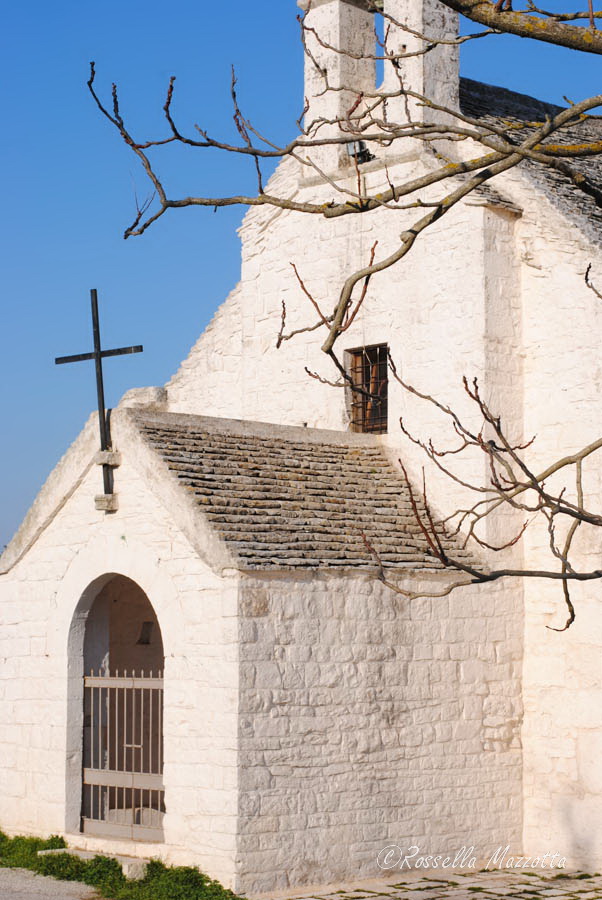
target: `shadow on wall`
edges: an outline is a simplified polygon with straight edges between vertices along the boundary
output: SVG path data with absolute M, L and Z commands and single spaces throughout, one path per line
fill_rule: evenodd
M 563 832 L 570 841 L 570 846 L 566 847 L 551 848 L 553 852 L 557 851 L 567 858 L 570 866 L 572 860 L 574 865 L 589 872 L 593 872 L 599 869 L 601 865 L 596 817 L 587 813 L 593 811 L 587 801 L 578 797 L 572 798 L 562 798 L 560 802 L 560 816 L 564 826 Z M 596 809 L 597 816 L 602 815 L 602 798 Z

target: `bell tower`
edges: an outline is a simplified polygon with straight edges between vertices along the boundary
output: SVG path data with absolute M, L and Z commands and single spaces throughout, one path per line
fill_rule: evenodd
M 410 90 L 441 106 L 457 108 L 459 75 L 458 46 L 453 43 L 457 35 L 457 15 L 437 0 L 297 0 L 304 13 L 305 53 L 305 126 L 309 137 L 316 139 L 349 134 L 349 141 L 361 139 L 362 114 L 375 100 L 361 97 L 365 93 L 399 94 L 389 97 L 375 112 L 376 119 L 386 115 L 387 121 L 404 123 L 408 121 L 440 120 L 442 114 L 425 109 L 419 98 L 409 98 L 398 93 L 403 89 Z M 344 143 L 313 148 L 307 155 L 323 172 L 331 173 L 349 165 L 349 153 Z M 386 54 L 395 58 L 384 62 L 384 78 L 382 84 L 376 84 L 376 57 Z M 375 15 L 384 15 L 385 49 L 376 40 Z
M 340 135 L 358 114 L 359 109 L 352 110 L 360 92 L 374 90 L 376 80 L 374 16 L 365 0 L 298 0 L 298 5 L 304 10 L 305 58 L 305 75 L 304 94 L 306 106 L 304 125 L 309 137 L 314 139 L 329 138 Z M 349 158 L 344 143 L 312 149 L 308 156 L 322 171 L 331 172 L 348 163 Z M 348 140 L 354 140 L 351 133 Z

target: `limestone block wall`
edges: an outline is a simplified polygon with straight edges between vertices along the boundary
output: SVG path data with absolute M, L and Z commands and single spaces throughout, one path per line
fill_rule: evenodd
M 571 587 L 577 618 L 570 630 L 560 634 L 545 627 L 562 627 L 568 617 L 559 583 L 529 580 L 525 584 L 524 743 L 525 851 L 532 853 L 554 846 L 576 866 L 599 868 L 602 863 L 602 784 L 599 779 L 601 746 L 598 738 L 602 705 L 602 620 L 598 582 Z M 602 272 L 600 251 L 540 198 L 538 207 L 524 199 L 517 245 L 522 258 L 524 402 L 524 437 L 537 436 L 531 455 L 539 472 L 561 457 L 574 452 L 599 437 L 602 414 L 602 373 L 600 362 L 601 305 L 583 283 L 587 264 L 593 263 L 593 273 Z M 599 535 L 579 529 L 574 542 L 573 562 L 583 571 L 599 568 L 602 543 Z M 585 504 L 598 512 L 602 505 L 601 462 L 595 458 L 584 464 Z M 524 552 L 531 566 L 550 562 L 549 536 L 544 528 L 529 531 Z M 568 497 L 575 497 L 574 471 L 550 481 L 550 487 L 566 488 Z M 557 540 L 562 545 L 564 529 L 559 529 Z
M 401 0 L 384 0 L 384 12 L 416 33 L 396 27 L 391 21 L 387 21 L 389 52 L 420 52 L 425 46 L 424 40 L 453 40 L 458 34 L 458 18 L 455 13 L 432 0 L 425 0 L 421 3 L 410 4 Z M 412 89 L 439 105 L 454 109 L 458 108 L 459 48 L 451 44 L 441 44 L 432 51 L 422 55 L 410 56 L 399 61 L 399 71 L 404 84 L 411 85 Z M 415 99 L 398 97 L 387 101 L 388 119 L 393 122 L 402 122 L 407 119 L 406 106 L 408 102 L 413 122 L 425 118 L 424 107 Z M 399 90 L 399 78 L 393 66 L 384 62 L 384 89 L 393 94 Z M 429 109 L 428 120 L 432 121 L 444 117 L 443 113 L 433 114 Z
M 194 345 L 191 351 L 167 385 L 169 408 L 175 412 L 201 412 L 205 415 L 226 416 L 238 419 L 242 414 L 243 365 L 241 347 L 240 289 L 235 288 L 214 315 L 210 323 Z
M 96 511 L 93 498 L 102 485 L 100 468 L 94 465 L 79 488 L 56 515 L 23 559 L 0 578 L 0 827 L 14 833 L 73 833 L 79 830 L 81 759 L 81 658 L 74 651 L 82 618 L 72 626 L 79 599 L 93 581 L 111 571 L 128 576 L 145 591 L 159 619 L 165 650 L 165 706 L 164 739 L 166 800 L 165 843 L 150 846 L 79 837 L 78 842 L 94 849 L 159 856 L 173 862 L 194 862 L 226 884 L 233 884 L 237 805 L 237 707 L 238 701 L 237 584 L 217 576 L 200 559 L 171 516 L 140 477 L 126 446 L 119 447 L 119 430 L 115 440 L 125 459 L 115 475 L 120 510 L 109 515 Z
M 520 848 L 522 836 L 521 697 L 522 631 L 520 592 L 494 586 L 435 600 L 425 599 L 408 602 L 367 576 L 316 576 L 244 580 L 241 586 L 240 655 L 239 890 L 258 891 L 302 883 L 323 883 L 350 878 L 383 876 L 376 862 L 378 852 L 389 843 L 434 854 L 474 846 L 481 860 L 502 844 Z
M 284 302 L 287 333 L 316 322 L 316 314 L 296 279 L 291 263 L 295 264 L 305 284 L 323 310 L 332 310 L 344 278 L 368 261 L 371 248 L 377 240 L 379 259 L 396 249 L 399 234 L 416 213 L 385 210 L 332 220 L 271 209 L 249 211 L 242 228 L 242 277 L 236 296 L 240 298 L 235 309 L 230 299 L 168 387 L 170 409 L 200 413 L 207 410 L 251 420 L 347 430 L 349 426 L 348 405 L 344 389 L 323 384 L 307 375 L 308 370 L 330 380 L 337 374 L 320 349 L 322 332 L 302 333 L 276 347 Z M 522 421 L 522 364 L 518 347 L 521 327 L 520 277 L 515 244 L 516 212 L 478 197 L 452 211 L 446 220 L 422 236 L 405 262 L 373 278 L 363 308 L 338 345 L 339 353 L 369 344 L 388 343 L 401 377 L 458 410 L 478 432 L 481 421 L 465 395 L 461 378 L 478 376 L 487 399 L 494 399 L 505 421 L 513 421 L 513 433 L 520 436 Z M 456 446 L 457 438 L 448 421 L 427 404 L 415 400 L 391 378 L 389 386 L 389 441 L 395 462 L 400 452 L 416 479 L 420 479 L 425 457 L 401 435 L 399 416 L 422 439 L 434 437 L 440 446 Z M 279 168 L 268 189 L 299 198 L 329 199 L 329 188 L 301 181 L 298 167 L 291 161 Z M 439 507 L 450 512 L 465 500 L 465 493 L 433 469 L 428 472 L 430 495 Z M 233 340 L 239 340 L 241 390 L 221 386 L 222 351 L 229 359 Z M 375 192 L 386 187 L 384 170 L 378 163 L 364 166 L 367 191 Z M 487 479 L 480 456 L 457 462 L 459 475 Z M 392 179 L 417 172 L 423 164 L 418 157 L 390 169 Z M 496 523 L 488 537 L 506 540 L 514 524 Z
M 378 240 L 378 257 L 384 257 L 398 246 L 398 234 L 413 220 L 411 215 L 382 210 L 364 217 L 344 217 L 334 220 L 283 213 L 267 229 L 257 214 L 249 216 L 244 229 L 242 287 L 244 297 L 242 327 L 243 357 L 253 369 L 253 378 L 247 381 L 243 403 L 244 417 L 261 420 L 267 413 L 272 420 L 290 424 L 348 429 L 348 417 L 343 388 L 335 389 L 308 377 L 306 368 L 332 381 L 337 373 L 319 348 L 324 337 L 320 331 L 298 335 L 276 350 L 275 343 L 280 325 L 283 300 L 287 311 L 287 332 L 313 324 L 318 318 L 298 283 L 290 263 L 295 263 L 304 283 L 322 310 L 332 311 L 345 278 L 369 260 L 371 247 Z M 435 229 L 418 242 L 406 266 L 391 268 L 372 281 L 362 310 L 337 346 L 342 359 L 344 350 L 375 343 L 388 343 L 402 375 L 420 381 L 428 391 L 446 377 L 454 396 L 461 397 L 460 374 L 465 367 L 482 372 L 483 352 L 475 333 L 482 334 L 482 238 L 479 225 L 483 210 L 466 206 L 453 212 L 449 227 Z M 403 399 L 392 383 L 390 401 L 391 431 L 395 433 Z M 385 187 L 383 168 L 366 173 L 370 191 Z M 302 195 L 327 199 L 327 190 L 305 187 Z M 468 267 L 463 251 L 470 239 L 472 256 Z M 445 267 L 434 264 L 435 259 L 449 260 Z
M 362 4 L 328 0 L 309 5 L 308 0 L 301 0 L 299 5 L 306 11 L 304 19 L 308 54 L 306 58 L 304 96 L 310 99 L 304 118 L 304 128 L 311 137 L 323 138 L 337 136 L 341 133 L 336 124 L 327 124 L 345 119 L 360 91 L 373 91 L 375 87 L 376 66 L 373 58 L 376 52 L 376 43 L 373 13 L 362 8 Z M 304 151 L 304 156 L 317 165 L 321 171 L 336 171 L 341 161 L 345 161 L 346 151 L 344 145 L 335 145 Z M 331 47 L 341 49 L 342 53 L 332 53 Z M 336 90 L 324 90 L 327 86 Z
M 528 457 L 536 469 L 598 437 L 602 372 L 598 358 L 601 306 L 582 281 L 588 262 L 594 262 L 593 276 L 602 271 L 601 252 L 517 171 L 496 180 L 496 189 L 517 208 L 464 204 L 417 244 L 406 263 L 372 281 L 363 311 L 340 345 L 348 348 L 387 341 L 404 378 L 470 417 L 461 385 L 461 375 L 478 376 L 486 396 L 516 438 L 538 436 Z M 244 223 L 240 334 L 245 386 L 239 409 L 244 418 L 345 429 L 348 425 L 343 392 L 307 378 L 304 367 L 330 378 L 332 374 L 319 350 L 319 332 L 301 336 L 274 349 L 284 298 L 289 329 L 313 322 L 312 311 L 293 275 L 289 262 L 295 262 L 307 285 L 324 309 L 332 309 L 337 287 L 349 272 L 367 259 L 374 240 L 379 239 L 379 253 L 388 250 L 403 225 L 402 217 L 384 210 L 372 215 L 327 221 L 260 209 L 249 214 Z M 588 827 L 569 823 L 590 821 L 590 807 L 602 808 L 593 753 L 588 749 L 592 731 L 572 717 L 574 690 L 590 690 L 594 709 L 602 676 L 595 659 L 598 648 L 595 586 L 576 587 L 577 613 L 589 627 L 560 635 L 545 631 L 545 624 L 563 625 L 565 616 L 558 585 L 530 580 L 525 585 L 526 625 L 525 700 L 525 850 L 537 852 L 542 835 L 587 858 Z M 401 449 L 415 476 L 422 462 L 395 429 L 399 414 L 420 434 L 448 441 L 439 419 L 412 402 L 391 383 L 389 441 L 395 454 Z M 514 564 L 549 565 L 548 534 L 532 528 L 514 553 Z M 599 565 L 600 541 L 576 537 L 576 562 L 584 568 Z M 460 494 L 430 473 L 429 479 L 437 507 L 455 508 Z M 591 507 L 599 510 L 602 497 L 598 465 L 585 465 L 586 497 Z M 204 387 L 199 366 L 184 383 L 189 406 L 197 412 Z M 315 185 L 301 186 L 291 165 L 277 174 L 292 195 L 315 193 Z M 595 676 L 583 671 L 583 682 L 556 685 L 559 670 L 573 671 L 573 665 L 593 666 Z M 521 515 L 494 522 L 487 538 L 496 541 L 513 532 Z M 551 685 L 562 700 L 568 727 L 559 724 L 549 710 Z M 368 163 L 365 179 L 374 188 L 381 174 Z M 567 742 L 558 749 L 550 731 Z M 229 415 L 230 397 L 223 396 L 225 411 Z
M 332 380 L 337 374 L 320 349 L 321 332 L 300 334 L 276 348 L 284 301 L 287 332 L 315 323 L 316 314 L 299 285 L 290 263 L 295 264 L 308 289 L 325 312 L 332 309 L 344 278 L 368 260 L 375 240 L 381 257 L 392 251 L 413 214 L 381 210 L 367 215 L 328 220 L 278 210 L 260 209 L 249 212 L 242 227 L 242 276 L 235 308 L 231 298 L 168 386 L 170 409 L 197 413 L 214 412 L 219 415 L 279 423 L 347 430 L 349 422 L 344 389 L 329 387 L 308 376 L 306 369 Z M 386 271 L 372 281 L 362 310 L 339 344 L 339 352 L 372 343 L 388 343 L 401 375 L 423 390 L 432 392 L 460 409 L 468 409 L 461 376 L 482 376 L 487 367 L 483 336 L 491 310 L 502 296 L 505 304 L 496 315 L 501 320 L 517 299 L 517 284 L 512 273 L 514 215 L 481 204 L 459 206 L 442 225 L 430 230 L 417 244 L 405 264 Z M 413 427 L 425 435 L 441 429 L 441 422 L 425 404 L 414 404 L 393 380 L 390 385 L 390 432 L 393 443 L 401 443 L 398 418 L 411 412 Z M 298 167 L 291 161 L 279 168 L 269 189 L 302 198 L 329 199 L 328 188 L 300 184 Z M 240 335 L 240 391 L 223 384 L 221 355 L 229 357 Z M 370 192 L 386 186 L 383 168 L 368 163 L 365 179 Z M 502 221 L 501 239 L 489 240 L 485 235 L 485 218 Z M 421 164 L 416 157 L 403 171 L 417 172 Z M 495 281 L 494 271 L 503 275 L 496 289 L 486 287 Z M 485 275 L 492 258 L 496 259 L 494 270 Z M 413 451 L 410 444 L 405 448 L 411 460 Z

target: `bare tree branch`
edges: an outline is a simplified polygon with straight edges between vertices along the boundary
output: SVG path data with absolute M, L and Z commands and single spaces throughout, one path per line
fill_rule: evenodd
M 440 0 L 446 6 L 478 24 L 507 33 L 548 43 L 587 53 L 602 54 L 602 35 L 591 30 L 573 27 L 555 18 L 544 18 L 524 12 L 515 12 L 508 8 L 501 12 L 501 6 L 494 5 L 486 0 Z
M 602 36 L 595 26 L 602 14 L 587 0 L 587 10 L 552 12 L 526 0 L 525 10 L 513 10 L 511 0 L 442 0 L 444 5 L 483 26 L 484 30 L 459 37 L 442 37 L 415 30 L 383 9 L 382 0 L 366 0 L 385 20 L 385 36 L 375 40 L 374 51 L 362 53 L 332 44 L 308 20 L 312 0 L 299 18 L 304 53 L 319 82 L 312 100 L 336 96 L 335 112 L 306 98 L 296 137 L 282 145 L 261 131 L 240 108 L 234 67 L 230 85 L 235 141 L 214 137 L 198 123 L 186 129 L 178 124 L 174 111 L 175 77 L 170 78 L 163 110 L 167 132 L 149 140 L 136 140 L 126 124 L 115 84 L 105 105 L 96 90 L 94 62 L 87 85 L 98 109 L 137 157 L 152 189 L 142 204 L 134 191 L 135 215 L 123 237 L 140 236 L 169 210 L 190 207 L 266 207 L 329 220 L 386 210 L 402 219 L 394 240 L 377 256 L 379 241 L 373 241 L 368 259 L 317 298 L 302 274 L 302 266 L 290 261 L 296 282 L 318 319 L 287 331 L 287 306 L 282 300 L 276 347 L 302 334 L 323 330 L 322 349 L 336 369 L 336 380 L 306 368 L 307 376 L 325 386 L 342 387 L 368 402 L 379 401 L 372 382 L 358 385 L 339 356 L 337 344 L 367 306 L 374 277 L 406 260 L 416 241 L 482 186 L 517 167 L 547 167 L 561 175 L 602 209 L 602 189 L 578 163 L 602 157 L 602 141 L 586 126 L 582 142 L 576 129 L 588 124 L 590 112 L 602 104 L 602 93 L 568 105 L 567 109 L 542 113 L 541 122 L 475 118 L 415 91 L 405 83 L 404 61 L 429 56 L 434 50 L 505 33 L 602 55 Z M 535 463 L 535 439 L 515 440 L 482 394 L 477 379 L 463 381 L 465 397 L 480 424 L 473 428 L 452 407 L 405 382 L 389 356 L 390 374 L 414 400 L 431 406 L 450 429 L 450 441 L 415 435 L 412 423 L 400 418 L 401 432 L 442 475 L 471 498 L 456 509 L 439 517 L 431 500 L 424 468 L 421 496 L 413 486 L 406 466 L 400 462 L 403 481 L 425 554 L 450 578 L 436 591 L 415 591 L 395 583 L 386 573 L 378 548 L 362 533 L 380 579 L 402 597 L 446 596 L 458 588 L 506 579 L 534 578 L 560 581 L 567 617 L 562 632 L 576 619 L 570 585 L 602 578 L 602 569 L 581 570 L 575 562 L 577 535 L 602 526 L 602 517 L 585 497 L 583 467 L 602 447 L 602 438 L 550 463 L 543 471 Z M 223 195 L 173 197 L 154 166 L 154 151 L 173 143 L 250 159 L 257 180 L 255 192 L 228 190 Z M 357 62 L 383 63 L 388 73 L 385 87 L 340 83 L 320 61 L 323 52 Z M 503 554 L 518 548 L 528 529 L 546 527 L 549 566 L 491 565 L 487 554 Z M 297 165 L 304 181 L 320 184 L 317 195 L 279 187 L 278 178 L 265 186 L 262 166 L 282 160 Z M 417 143 L 421 146 L 419 167 L 389 166 L 391 147 L 397 155 Z M 493 540 L 486 529 L 503 510 L 511 512 L 511 536 Z M 384 189 L 371 190 L 366 161 L 373 161 Z M 591 264 L 585 272 L 585 284 L 600 301 L 602 294 L 590 279 Z M 320 152 L 330 149 L 338 165 L 325 164 Z M 483 463 L 466 471 L 460 465 L 467 459 Z M 409 36 L 408 46 L 393 40 L 398 34 Z M 347 153 L 349 145 L 364 149 Z M 389 111 L 399 108 L 398 121 Z

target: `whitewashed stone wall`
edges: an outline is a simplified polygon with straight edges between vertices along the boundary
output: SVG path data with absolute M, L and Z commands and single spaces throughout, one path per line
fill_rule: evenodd
M 521 595 L 494 588 L 433 600 L 406 601 L 368 577 L 307 576 L 288 580 L 272 578 L 245 580 L 241 587 L 240 650 L 240 789 L 239 888 L 250 892 L 303 883 L 324 883 L 350 878 L 383 876 L 375 857 L 385 845 L 419 846 L 425 854 L 474 846 L 481 860 L 501 844 L 520 848 L 522 827 L 522 775 L 520 743 L 522 638 Z
M 321 332 L 296 337 L 275 350 L 281 320 L 282 300 L 287 306 L 287 331 L 315 322 L 315 313 L 300 289 L 291 266 L 294 261 L 307 286 L 323 309 L 332 309 L 342 279 L 368 260 L 371 246 L 378 238 L 380 255 L 395 248 L 399 232 L 411 221 L 410 214 L 396 215 L 388 210 L 331 220 L 280 211 L 255 210 L 247 215 L 242 231 L 242 278 L 235 312 L 231 299 L 193 350 L 189 359 L 168 387 L 170 410 L 200 413 L 219 395 L 222 415 L 287 424 L 347 429 L 348 421 L 343 393 L 308 378 L 305 367 L 332 379 L 331 367 L 320 351 Z M 340 351 L 369 343 L 388 342 L 402 374 L 431 390 L 444 389 L 448 399 L 462 401 L 461 375 L 484 372 L 485 267 L 484 216 L 499 213 L 484 206 L 464 206 L 450 214 L 449 223 L 435 228 L 420 241 L 404 266 L 389 270 L 374 280 L 361 313 L 340 343 Z M 207 363 L 214 353 L 220 358 L 240 339 L 242 401 L 237 392 L 221 389 L 221 361 Z M 277 175 L 275 189 L 305 197 L 327 198 L 324 188 L 305 186 L 300 194 L 296 165 L 288 164 Z M 402 392 L 391 385 L 391 431 L 403 408 Z M 386 186 L 383 168 L 374 168 L 365 175 L 371 190 Z M 416 158 L 411 164 L 413 170 L 421 164 Z
M 363 8 L 361 3 L 338 2 L 334 0 L 321 0 L 310 5 L 308 0 L 302 0 L 299 4 L 306 12 L 305 19 L 308 60 L 305 72 L 305 84 L 304 97 L 310 101 L 304 118 L 304 126 L 310 137 L 321 139 L 339 135 L 337 121 L 345 118 L 349 109 L 354 105 L 360 92 L 374 90 L 376 71 L 374 59 L 376 48 L 373 14 Z M 336 170 L 347 154 L 344 146 L 334 144 L 303 151 L 303 157 L 318 165 L 321 172 Z M 347 53 L 332 53 L 331 47 L 339 48 Z M 327 85 L 335 90 L 325 90 Z
M 602 857 L 598 837 L 602 827 L 602 794 L 599 735 L 602 710 L 602 622 L 599 584 L 573 586 L 571 591 L 577 614 L 576 623 L 565 633 L 552 632 L 546 626 L 563 627 L 567 614 L 559 585 L 543 581 L 528 581 L 525 585 L 524 739 L 525 851 L 534 853 L 553 846 L 575 866 L 600 868 Z M 602 272 L 600 249 L 588 243 L 575 227 L 567 224 L 544 200 L 537 205 L 526 203 L 519 233 L 519 248 L 522 253 L 524 393 L 524 436 L 537 435 L 534 452 L 539 470 L 599 437 L 602 418 L 602 372 L 600 366 L 600 336 L 602 328 L 602 307 L 582 281 L 589 261 L 595 272 Z M 592 535 L 576 534 L 574 562 L 584 571 L 599 568 L 602 548 L 601 536 Z M 600 510 L 602 503 L 600 463 L 594 459 L 584 464 L 585 501 L 588 508 Z M 532 567 L 549 559 L 549 537 L 544 528 L 530 533 L 524 550 Z M 567 496 L 575 497 L 574 472 L 549 484 L 567 488 Z
M 70 628 L 79 599 L 93 580 L 113 571 L 130 577 L 146 592 L 159 619 L 165 648 L 165 779 L 167 808 L 164 845 L 130 844 L 78 836 L 76 844 L 106 851 L 160 856 L 172 862 L 193 862 L 228 885 L 234 883 L 237 806 L 238 636 L 236 579 L 221 578 L 204 564 L 165 508 L 140 477 L 138 465 L 120 441 L 119 416 L 113 416 L 115 444 L 124 451 L 124 462 L 115 475 L 120 511 L 109 515 L 94 510 L 94 496 L 102 485 L 100 468 L 95 466 L 21 561 L 0 578 L 0 827 L 15 833 L 76 833 L 79 829 L 81 758 L 81 695 L 68 694 L 81 689 L 81 658 L 68 660 L 68 644 L 78 644 Z
M 243 363 L 241 352 L 241 334 L 240 289 L 236 288 L 218 309 L 207 328 L 202 334 L 168 385 L 170 410 L 186 412 L 203 410 L 203 415 L 226 416 L 239 419 L 242 415 Z M 203 393 L 199 397 L 200 381 L 204 384 Z M 225 398 L 228 398 L 227 406 L 228 412 L 224 412 Z M 195 385 L 194 396 L 191 396 L 191 385 Z
M 474 844 L 485 855 L 491 844 L 520 844 L 520 669 L 521 649 L 520 595 L 496 590 L 475 595 L 407 604 L 367 577 L 312 576 L 233 579 L 210 571 L 147 482 L 118 411 L 113 418 L 114 442 L 124 455 L 116 476 L 120 511 L 109 516 L 95 510 L 93 500 L 101 479 L 95 465 L 21 560 L 0 578 L 0 618 L 3 660 L 0 682 L 0 826 L 12 832 L 69 833 L 78 845 L 101 851 L 159 856 L 171 862 L 192 863 L 239 890 L 265 890 L 278 885 L 379 873 L 374 858 L 387 841 L 418 843 L 436 851 Z M 81 723 L 81 700 L 70 693 L 81 678 L 77 660 L 67 658 L 77 642 L 73 634 L 74 612 L 90 583 L 113 571 L 130 577 L 146 591 L 161 624 L 166 660 L 165 732 L 166 844 L 135 844 L 78 836 Z
M 602 866 L 598 835 L 602 827 L 602 783 L 599 772 L 602 695 L 602 618 L 596 584 L 573 589 L 578 619 L 568 634 L 545 629 L 563 624 L 565 615 L 558 586 L 538 581 L 466 591 L 441 601 L 408 604 L 363 578 L 246 582 L 239 601 L 235 581 L 218 579 L 127 459 L 117 474 L 120 512 L 106 517 L 92 507 L 100 473 L 93 467 L 21 561 L 0 578 L 0 826 L 33 833 L 61 831 L 78 802 L 64 795 L 64 760 L 75 758 L 77 734 L 69 730 L 66 682 L 68 632 L 76 602 L 90 581 L 110 569 L 130 576 L 146 590 L 163 628 L 170 713 L 166 781 L 172 802 L 166 820 L 167 858 L 195 862 L 227 883 L 249 890 L 304 881 L 373 873 L 380 842 L 413 840 L 438 851 L 456 844 L 517 845 L 528 853 L 559 852 L 577 865 Z M 536 469 L 600 435 L 602 375 L 599 350 L 602 308 L 582 282 L 587 263 L 602 280 L 602 254 L 517 171 L 494 184 L 511 203 L 501 207 L 482 197 L 459 206 L 418 242 L 405 263 L 372 280 L 363 310 L 339 345 L 342 350 L 387 341 L 403 378 L 451 405 L 478 426 L 461 387 L 461 376 L 476 377 L 515 437 L 538 435 L 531 456 Z M 275 350 L 284 299 L 288 331 L 315 322 L 315 314 L 293 275 L 293 261 L 323 310 L 331 311 L 344 276 L 366 263 L 375 239 L 380 257 L 391 251 L 412 215 L 383 210 L 331 220 L 260 208 L 247 214 L 242 229 L 242 279 L 167 387 L 169 410 L 313 427 L 348 428 L 344 392 L 307 377 L 305 367 L 331 379 L 317 333 L 300 335 Z M 429 408 L 415 403 L 391 382 L 389 446 L 417 473 L 423 461 L 396 429 L 400 414 L 416 433 L 447 443 L 452 438 Z M 269 188 L 297 198 L 328 201 L 334 190 L 313 183 L 290 162 L 280 166 Z M 547 533 L 534 530 L 509 558 L 532 567 L 549 560 Z M 450 510 L 460 501 L 459 492 L 431 471 L 429 481 L 436 506 Z M 388 161 L 393 181 L 429 164 L 416 153 Z M 602 501 L 599 466 L 585 465 L 586 501 L 595 510 Z M 577 537 L 578 565 L 599 566 L 601 542 Z M 368 190 L 387 186 L 381 161 L 361 168 Z M 495 520 L 487 539 L 508 537 L 520 516 Z M 517 730 L 521 717 L 520 664 L 524 631 L 522 762 Z M 483 477 L 482 463 L 469 460 L 463 472 Z
M 574 451 L 599 435 L 602 389 L 599 350 L 602 309 L 582 280 L 588 262 L 594 262 L 593 274 L 602 273 L 601 252 L 518 171 L 497 180 L 494 187 L 511 202 L 504 207 L 483 199 L 467 201 L 417 243 L 406 263 L 372 280 L 364 309 L 338 346 L 347 348 L 388 341 L 403 378 L 450 404 L 477 427 L 461 387 L 461 375 L 478 376 L 486 397 L 518 440 L 538 435 L 529 460 L 540 470 L 564 453 Z M 313 322 L 315 315 L 295 280 L 289 263 L 295 262 L 308 287 L 325 310 L 331 309 L 344 277 L 367 260 L 375 238 L 383 257 L 405 225 L 404 216 L 385 211 L 330 221 L 277 211 L 255 210 L 247 215 L 243 228 L 240 336 L 245 386 L 238 411 L 224 393 L 223 414 L 259 420 L 343 429 L 348 428 L 343 391 L 324 386 L 305 376 L 305 367 L 331 378 L 332 373 L 320 350 L 320 333 L 299 336 L 275 350 L 283 298 L 290 330 Z M 602 648 L 598 634 L 595 585 L 574 588 L 580 624 L 561 636 L 545 629 L 546 624 L 562 625 L 565 617 L 559 585 L 529 580 L 525 585 L 525 852 L 538 853 L 543 838 L 578 863 L 601 866 L 602 856 L 591 848 L 588 821 L 602 814 L 602 791 L 596 771 L 596 725 L 602 687 Z M 400 450 L 415 476 L 424 462 L 395 429 L 399 414 L 416 433 L 451 445 L 454 438 L 432 411 L 411 401 L 391 382 L 389 442 L 393 456 Z M 549 565 L 548 534 L 533 528 L 521 545 L 497 564 Z M 199 353 L 193 353 L 186 379 L 181 379 L 178 398 L 186 393 L 186 410 L 199 413 L 207 376 Z M 277 173 L 277 187 L 298 198 L 327 199 L 328 191 L 300 179 L 290 163 Z M 440 509 L 451 510 L 466 496 L 430 471 L 431 496 Z M 486 538 L 497 543 L 508 538 L 524 520 L 520 514 L 509 514 L 492 522 Z M 599 566 L 600 543 L 577 537 L 575 562 L 583 568 Z M 599 466 L 585 465 L 586 494 L 590 507 L 598 510 L 602 501 Z M 376 162 L 364 166 L 366 182 L 373 190 L 384 184 L 382 170 Z M 472 460 L 459 473 L 485 478 L 480 462 Z M 591 702 L 590 724 L 574 702 L 575 695 Z M 421 162 L 400 161 L 392 179 L 406 167 L 418 172 Z M 550 711 L 551 696 L 564 712 L 559 718 Z M 559 671 L 577 674 L 559 685 Z

